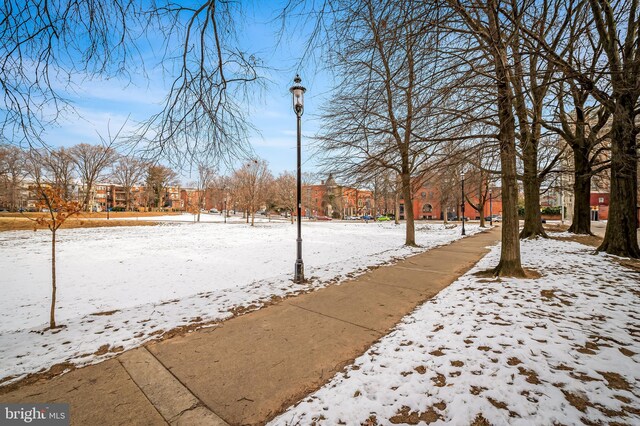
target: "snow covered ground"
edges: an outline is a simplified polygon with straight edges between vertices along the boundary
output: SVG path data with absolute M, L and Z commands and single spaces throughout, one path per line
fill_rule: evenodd
M 474 276 L 475 272 L 495 266 L 499 258 L 499 248 L 495 247 L 476 267 L 404 319 L 398 327 L 324 387 L 273 421 L 272 425 L 344 424 L 351 425 L 385 425 L 393 423 L 476 424 L 552 425 L 597 424 L 640 424 L 640 277 L 638 273 L 620 266 L 604 255 L 593 255 L 593 248 L 576 243 L 542 239 L 522 242 L 523 263 L 543 275 L 538 279 L 503 279 L 499 281 Z
M 41 331 L 47 326 L 50 298 L 50 232 L 15 231 L 0 233 L 0 346 L 0 379 L 10 377 L 9 381 L 65 361 L 82 364 L 97 361 L 160 336 L 165 332 L 179 326 L 228 318 L 237 307 L 254 308 L 276 297 L 321 287 L 358 273 L 370 266 L 386 263 L 460 238 L 460 227 L 448 229 L 439 224 L 417 224 L 416 238 L 420 248 L 412 249 L 403 246 L 405 227 L 391 223 L 305 222 L 303 226 L 303 254 L 306 276 L 311 282 L 303 286 L 293 284 L 291 280 L 294 270 L 296 227 L 285 221 L 267 223 L 263 220 L 254 227 L 239 223 L 193 223 L 190 215 L 163 217 L 168 222 L 157 226 L 71 229 L 59 231 L 57 258 L 58 282 L 57 322 L 67 327 L 53 331 Z M 481 231 L 477 225 L 468 225 L 468 234 Z M 182 219 L 187 223 L 171 223 Z

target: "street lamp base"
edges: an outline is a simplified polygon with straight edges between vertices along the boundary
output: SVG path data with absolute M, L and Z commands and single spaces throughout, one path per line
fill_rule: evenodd
M 298 259 L 295 264 L 294 283 L 295 283 L 299 284 L 304 283 L 305 279 L 304 278 L 304 267 L 302 259 Z

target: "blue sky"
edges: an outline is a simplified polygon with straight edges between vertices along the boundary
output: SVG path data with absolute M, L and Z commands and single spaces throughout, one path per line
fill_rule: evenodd
M 277 32 L 280 22 L 276 19 L 282 1 L 264 2 L 255 2 L 242 6 L 242 18 L 238 23 L 237 31 L 240 45 L 262 59 L 268 69 L 266 76 L 269 82 L 265 91 L 255 98 L 250 119 L 260 134 L 251 135 L 251 143 L 257 155 L 267 160 L 274 175 L 286 170 L 294 171 L 296 163 L 296 152 L 295 115 L 291 108 L 291 96 L 288 90 L 293 83 L 293 77 L 299 71 L 307 90 L 305 98 L 305 114 L 303 118 L 303 171 L 316 171 L 315 159 L 310 157 L 309 136 L 314 134 L 319 124 L 315 118 L 329 88 L 329 74 L 310 65 L 298 70 L 297 66 L 305 39 L 303 28 L 293 32 L 295 36 L 284 36 L 279 44 Z M 88 80 L 78 83 L 75 92 L 67 93 L 81 118 L 69 114 L 61 119 L 58 127 L 50 129 L 46 138 L 48 143 L 55 146 L 69 146 L 84 142 L 99 143 L 98 132 L 105 135 L 110 131 L 113 135 L 125 123 L 125 130 L 132 130 L 136 123 L 159 111 L 171 76 L 163 76 L 162 70 L 153 68 L 159 61 L 149 50 L 145 55 L 147 77 L 132 74 L 131 79 Z M 182 178 L 186 182 L 191 178 L 185 171 Z

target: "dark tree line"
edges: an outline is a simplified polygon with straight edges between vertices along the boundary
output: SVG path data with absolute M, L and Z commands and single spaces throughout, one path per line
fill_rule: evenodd
M 326 160 L 326 170 L 368 179 L 385 170 L 394 170 L 402 177 L 407 222 L 407 244 L 411 244 L 411 191 L 404 191 L 424 176 L 454 168 L 470 168 L 469 164 L 500 176 L 503 217 L 501 261 L 494 271 L 498 275 L 525 275 L 520 263 L 519 238 L 546 236 L 540 221 L 540 186 L 562 170 L 561 160 L 569 156 L 574 178 L 575 204 L 571 232 L 590 233 L 590 178 L 606 170 L 610 175 L 611 206 L 606 236 L 599 250 L 618 255 L 640 257 L 636 236 L 637 216 L 638 122 L 640 87 L 640 16 L 637 0 L 599 1 L 450 0 L 426 4 L 418 1 L 362 1 L 336 0 L 327 2 L 293 2 L 293 10 L 304 11 L 314 24 L 307 53 L 320 52 L 335 73 L 339 83 L 323 113 L 324 126 L 318 137 L 318 149 Z M 518 208 L 519 181 L 524 189 L 524 228 L 519 231 Z M 481 150 L 484 161 L 474 159 Z

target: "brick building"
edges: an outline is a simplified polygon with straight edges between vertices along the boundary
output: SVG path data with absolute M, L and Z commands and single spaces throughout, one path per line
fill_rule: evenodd
M 338 185 L 333 177 L 330 173 L 327 180 L 322 182 L 318 185 L 306 185 L 301 188 L 302 194 L 302 215 L 307 217 L 316 216 L 325 216 L 337 218 L 343 218 L 351 216 L 359 216 L 372 213 L 373 203 L 373 196 L 371 191 L 345 186 Z
M 326 216 L 340 218 L 369 214 L 373 215 L 391 213 L 395 211 L 395 200 L 384 200 L 382 195 L 374 196 L 372 191 L 338 185 L 330 173 L 326 181 L 322 181 L 319 185 L 306 185 L 302 187 L 303 216 Z M 460 209 L 460 194 L 455 202 L 450 203 L 450 206 L 443 206 L 443 198 L 437 186 L 433 184 L 426 183 L 414 192 L 412 202 L 415 219 L 436 220 L 443 220 L 446 214 L 449 219 L 461 216 Z M 502 215 L 502 206 L 499 189 L 493 189 L 494 194 L 491 208 L 488 199 L 485 205 L 483 214 L 484 218 L 490 215 L 490 210 L 496 215 Z M 465 216 L 472 219 L 480 219 L 480 214 L 466 201 L 465 206 Z M 400 196 L 398 200 L 399 206 L 400 219 L 404 219 L 404 200 Z M 467 193 L 472 202 L 477 203 L 478 198 Z

